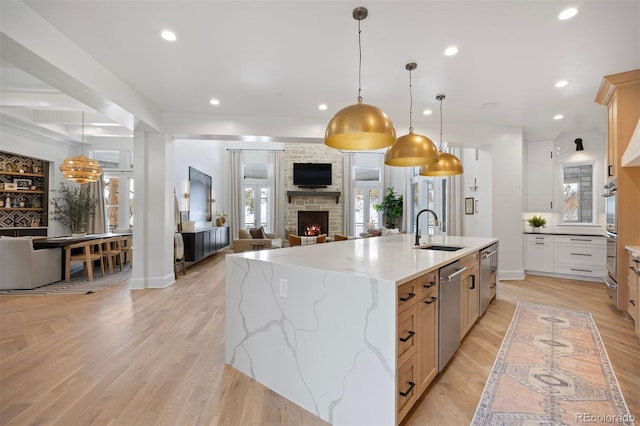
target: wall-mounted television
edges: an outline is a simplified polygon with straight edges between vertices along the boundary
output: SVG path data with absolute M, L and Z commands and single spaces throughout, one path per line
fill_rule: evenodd
M 329 186 L 332 184 L 332 163 L 293 163 L 293 184 L 302 187 L 321 188 Z
M 212 177 L 198 170 L 193 167 L 189 166 L 190 195 L 189 198 L 189 221 L 211 221 L 211 199 Z

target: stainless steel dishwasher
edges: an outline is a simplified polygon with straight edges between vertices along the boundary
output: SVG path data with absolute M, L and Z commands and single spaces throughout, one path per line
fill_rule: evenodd
M 497 270 L 497 252 L 498 248 L 497 244 L 492 244 L 492 245 L 482 250 L 480 254 L 480 270 L 479 293 L 479 316 L 482 316 L 490 304 L 491 298 L 491 292 L 492 286 L 496 286 L 496 282 L 492 282 L 492 273 Z
M 460 262 L 456 261 L 440 269 L 439 304 L 439 337 L 438 335 L 439 347 L 438 371 L 441 372 L 457 350 L 460 344 L 460 314 L 461 274 L 468 268 L 462 267 Z

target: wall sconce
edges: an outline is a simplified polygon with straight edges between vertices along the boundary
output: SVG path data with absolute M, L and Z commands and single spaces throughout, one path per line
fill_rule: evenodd
M 472 192 L 476 192 L 478 188 L 477 183 L 477 178 L 474 178 L 474 185 L 469 187 L 471 191 Z
M 576 145 L 576 151 L 583 151 L 584 149 L 583 144 L 583 140 L 580 138 L 576 138 L 574 142 Z
M 182 197 L 181 202 L 180 211 L 187 212 L 189 211 L 190 186 L 190 181 L 186 180 L 181 182 L 181 187 Z

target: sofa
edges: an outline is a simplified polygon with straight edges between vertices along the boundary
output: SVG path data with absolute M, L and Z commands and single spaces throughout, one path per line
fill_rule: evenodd
M 252 228 L 251 230 L 241 229 L 239 231 L 239 238 L 232 240 L 232 247 L 235 253 L 239 253 L 249 251 L 278 248 L 282 248 L 282 238 L 276 238 L 275 234 L 271 233 L 267 233 L 262 230 L 262 234 L 259 235 L 257 230 L 262 228 Z
M 8 237 L 2 236 L 0 240 L 0 290 L 31 289 L 56 282 L 61 280 L 62 260 L 62 250 L 57 248 L 34 250 L 31 237 Z

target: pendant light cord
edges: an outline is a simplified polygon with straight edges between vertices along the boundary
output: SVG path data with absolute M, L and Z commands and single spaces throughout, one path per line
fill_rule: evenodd
M 440 97 L 440 149 L 439 147 L 440 152 L 442 152 L 443 146 L 442 138 L 443 118 L 442 119 L 443 113 L 442 102 L 444 98 L 443 96 L 441 99 Z
M 413 105 L 412 88 L 412 80 L 411 76 L 412 76 L 411 72 L 412 72 L 410 68 L 409 70 L 409 82 L 410 102 L 410 107 L 409 116 L 410 120 L 409 125 L 409 132 L 412 133 L 414 129 L 412 125 L 412 109 Z
M 361 88 L 361 81 L 362 59 L 361 37 L 361 33 L 360 20 L 358 20 L 358 38 L 359 58 L 358 79 L 358 103 L 362 103 Z

